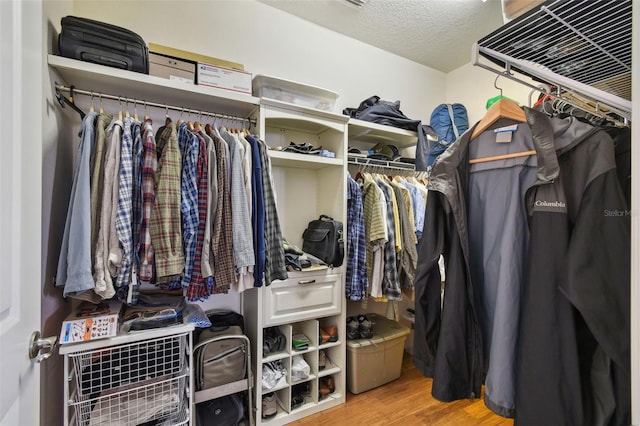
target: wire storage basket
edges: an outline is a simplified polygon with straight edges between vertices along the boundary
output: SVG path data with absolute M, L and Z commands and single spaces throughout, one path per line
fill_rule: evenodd
M 70 382 L 72 391 L 68 403 L 71 413 L 71 424 L 80 426 L 107 425 L 135 425 L 158 420 L 157 424 L 185 424 L 189 420 L 187 399 L 189 370 L 188 366 L 189 354 L 187 333 L 129 343 L 68 354 L 71 369 Z

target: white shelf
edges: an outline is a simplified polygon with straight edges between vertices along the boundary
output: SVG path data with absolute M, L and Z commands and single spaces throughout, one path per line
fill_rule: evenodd
M 260 98 L 261 105 L 278 108 L 279 109 L 286 109 L 299 116 L 307 116 L 311 115 L 316 117 L 333 121 L 339 123 L 346 123 L 349 121 L 349 117 L 344 115 L 322 110 L 307 107 L 293 104 L 272 99 L 264 98 Z
M 335 158 L 329 158 L 317 155 L 302 154 L 273 150 L 268 151 L 271 161 L 274 166 L 308 169 L 319 169 L 327 167 L 342 167 L 344 164 L 344 160 Z
M 394 145 L 399 148 L 403 148 L 416 145 L 417 141 L 417 132 L 399 128 L 351 118 L 348 123 L 348 136 L 350 141 L 359 141 L 374 144 L 381 143 Z
M 253 114 L 259 106 L 259 98 L 236 92 L 184 83 L 149 75 L 105 66 L 49 54 L 48 59 L 49 66 L 55 69 L 67 85 L 72 85 L 79 89 L 159 103 L 181 106 L 187 108 L 212 112 L 219 112 L 240 117 L 247 118 Z

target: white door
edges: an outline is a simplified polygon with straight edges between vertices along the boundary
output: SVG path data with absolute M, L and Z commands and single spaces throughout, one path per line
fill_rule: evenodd
M 40 389 L 39 365 L 27 354 L 31 333 L 40 328 L 41 257 L 42 121 L 42 5 L 41 0 L 0 0 L 0 426 L 39 425 Z

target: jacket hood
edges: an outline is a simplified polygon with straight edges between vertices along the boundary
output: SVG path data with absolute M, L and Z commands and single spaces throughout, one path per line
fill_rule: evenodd
M 550 121 L 553 131 L 554 144 L 557 155 L 561 155 L 565 152 L 571 149 L 576 145 L 580 143 L 584 138 L 592 133 L 595 128 L 591 125 L 581 121 L 573 117 L 568 117 L 566 118 L 551 118 Z

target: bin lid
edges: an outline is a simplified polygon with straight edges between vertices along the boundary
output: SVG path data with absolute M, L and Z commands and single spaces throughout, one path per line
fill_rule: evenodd
M 368 314 L 364 315 L 372 322 L 373 337 L 369 339 L 361 339 L 347 340 L 347 346 L 354 348 L 368 346 L 374 344 L 379 344 L 385 341 L 391 340 L 408 335 L 411 332 L 409 328 L 397 322 L 375 314 Z

